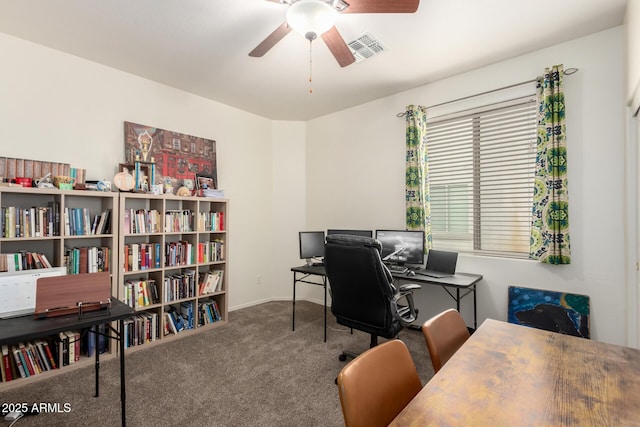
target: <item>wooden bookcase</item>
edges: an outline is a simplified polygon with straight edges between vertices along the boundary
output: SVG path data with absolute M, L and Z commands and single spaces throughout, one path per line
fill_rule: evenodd
M 135 308 L 138 313 L 136 317 L 125 322 L 125 344 L 128 349 L 139 348 L 146 344 L 186 335 L 195 331 L 225 324 L 228 318 L 228 241 L 227 237 L 229 205 L 228 200 L 197 197 L 182 197 L 171 195 L 157 195 L 138 193 L 121 193 L 119 203 L 119 232 L 118 245 L 119 257 L 117 295 L 119 299 Z M 220 284 L 217 289 L 205 294 L 200 293 L 200 283 L 209 274 L 220 277 Z M 170 312 L 182 313 L 190 319 L 179 332 L 180 324 L 169 319 Z M 214 305 L 219 315 L 215 318 Z M 175 332 L 170 323 L 176 326 Z
M 118 224 L 117 218 L 119 197 L 117 193 L 16 187 L 4 187 L 0 188 L 0 205 L 2 209 L 0 241 L 0 254 L 43 254 L 53 267 L 66 266 L 67 257 L 75 249 L 79 252 L 87 253 L 88 248 L 101 248 L 100 267 L 111 271 L 112 295 L 116 295 L 118 256 L 117 248 Z M 95 358 L 82 356 L 79 360 L 60 369 L 47 370 L 28 377 L 0 383 L 0 390 L 19 384 L 91 364 Z M 101 216 L 107 211 L 111 217 L 108 230 L 98 231 L 92 230 L 93 222 L 96 216 Z M 74 217 L 76 221 L 70 220 L 69 228 L 65 227 L 65 212 Z M 97 260 L 91 268 L 86 260 L 81 272 L 97 267 Z M 10 221 L 13 231 L 10 235 L 5 235 L 5 227 Z M 87 228 L 82 227 L 87 219 L 90 223 Z M 115 355 L 115 351 L 103 356 Z
M 19 227 L 17 236 L 5 237 L 0 235 L 0 253 L 34 252 L 45 255 L 53 267 L 72 266 L 68 262 L 73 249 L 92 247 L 108 249 L 108 269 L 112 274 L 112 296 L 126 302 L 131 302 L 139 314 L 127 322 L 125 329 L 128 349 L 143 348 L 142 344 L 156 343 L 225 324 L 228 318 L 228 224 L 229 202 L 225 199 L 132 193 L 99 192 L 15 187 L 0 187 L 0 207 L 38 212 L 39 207 L 43 208 L 42 216 L 51 215 L 49 222 L 57 224 L 50 234 L 45 226 L 37 226 L 39 236 L 29 228 L 29 235 L 21 236 Z M 65 228 L 65 211 L 72 217 L 82 211 L 85 221 L 87 216 L 92 225 L 95 217 L 110 211 L 110 228 L 108 232 L 74 231 L 72 222 Z M 0 390 L 92 364 L 94 358 L 82 356 L 80 360 L 61 369 L 50 370 L 28 377 L 0 383 Z M 177 333 L 165 334 L 165 329 L 170 329 L 166 313 L 183 306 L 191 307 L 191 326 Z M 152 302 L 149 286 L 145 288 L 147 299 L 136 293 L 135 304 L 127 298 L 127 286 L 141 281 L 157 283 L 158 298 Z M 199 285 L 208 272 L 221 278 L 218 288 L 203 294 Z M 189 248 L 193 256 L 189 259 L 171 258 L 175 251 L 184 256 L 184 248 Z M 135 270 L 133 264 L 133 246 L 137 247 Z M 101 356 L 105 358 L 115 356 L 113 351 Z M 153 258 L 147 255 L 147 250 L 152 247 Z M 217 320 L 213 308 L 214 304 L 217 309 Z M 132 291 L 139 292 L 137 288 L 131 285 Z M 154 336 L 151 332 L 152 328 L 158 333 Z M 174 284 L 171 293 L 169 282 Z

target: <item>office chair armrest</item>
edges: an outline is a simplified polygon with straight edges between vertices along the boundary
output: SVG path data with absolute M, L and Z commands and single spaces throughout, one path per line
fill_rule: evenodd
M 403 293 L 408 292 L 412 292 L 415 290 L 421 289 L 421 285 L 412 283 L 408 284 L 405 284 L 398 287 L 398 291 Z
M 405 327 L 413 323 L 417 318 L 417 311 L 414 305 L 412 291 L 416 289 L 420 289 L 420 285 L 412 284 L 408 284 L 400 287 L 400 291 L 394 295 L 391 306 L 393 316 Z M 399 304 L 403 298 L 407 302 L 404 304 Z M 406 291 L 401 289 L 406 288 Z

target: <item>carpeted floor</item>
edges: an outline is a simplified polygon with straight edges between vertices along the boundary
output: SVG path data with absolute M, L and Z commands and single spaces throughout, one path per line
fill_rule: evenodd
M 344 424 L 334 379 L 345 363 L 338 360 L 338 354 L 344 349 L 360 352 L 368 349 L 369 335 L 356 331 L 351 335 L 348 329 L 336 324 L 332 314 L 328 314 L 328 339 L 323 343 L 323 306 L 303 301 L 296 304 L 296 331 L 291 330 L 291 302 L 270 302 L 229 313 L 229 323 L 224 326 L 128 353 L 126 357 L 127 404 L 127 425 L 133 426 L 339 426 Z M 0 392 L 0 403 L 56 403 L 70 407 L 70 412 L 48 413 L 26 417 L 18 421 L 14 426 L 84 426 L 91 425 L 112 426 L 120 425 L 120 409 L 119 366 L 116 358 L 101 363 L 100 398 L 93 397 L 95 387 L 93 365 L 2 392 Z M 424 384 L 433 374 L 424 339 L 419 331 L 404 329 L 399 338 L 407 343 Z M 0 427 L 11 422 L 0 420 Z

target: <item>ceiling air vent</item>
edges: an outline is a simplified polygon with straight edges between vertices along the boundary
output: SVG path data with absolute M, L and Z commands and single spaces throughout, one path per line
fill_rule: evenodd
M 351 50 L 357 62 L 361 61 L 383 52 L 385 48 L 380 41 L 376 39 L 371 35 L 367 33 L 363 33 L 355 39 L 347 43 Z

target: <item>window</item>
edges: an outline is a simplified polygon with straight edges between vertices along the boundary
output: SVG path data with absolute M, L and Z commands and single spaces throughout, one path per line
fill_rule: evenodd
M 427 134 L 432 232 L 433 242 L 439 247 L 488 255 L 526 258 L 529 253 L 530 228 L 536 151 L 536 98 L 532 95 L 527 97 L 436 118 L 428 121 Z

